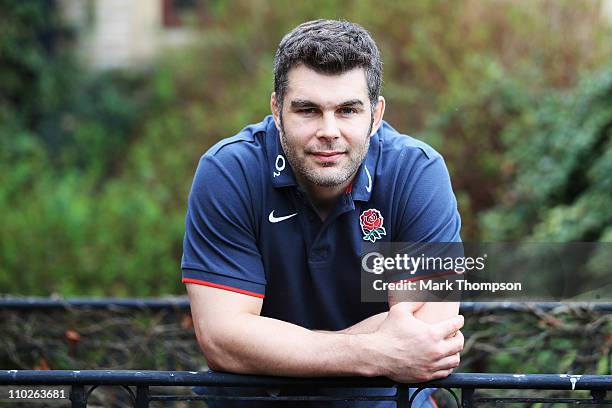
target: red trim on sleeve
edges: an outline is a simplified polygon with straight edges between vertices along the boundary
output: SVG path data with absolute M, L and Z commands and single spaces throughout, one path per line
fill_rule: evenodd
M 212 287 L 226 290 L 255 297 L 260 298 L 264 298 L 265 295 L 236 288 L 229 286 L 196 279 L 190 278 L 182 278 L 182 283 L 192 283 Z

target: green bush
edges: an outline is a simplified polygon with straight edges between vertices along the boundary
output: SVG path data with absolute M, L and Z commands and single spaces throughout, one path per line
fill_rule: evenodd
M 586 77 L 577 88 L 550 94 L 544 102 L 521 121 L 514 124 L 512 130 L 507 132 L 509 148 L 504 157 L 515 170 L 509 185 L 499 192 L 499 205 L 482 215 L 484 238 L 492 240 L 529 240 L 555 242 L 586 241 L 609 241 L 612 228 L 612 209 L 610 203 L 612 189 L 612 69 L 607 68 L 596 74 Z
M 267 114 L 272 83 L 272 58 L 281 36 L 301 21 L 314 18 L 345 18 L 364 24 L 378 41 L 385 63 L 384 93 L 388 102 L 387 119 L 401 131 L 426 140 L 443 153 L 450 169 L 464 223 L 463 239 L 519 239 L 532 236 L 541 239 L 611 239 L 609 208 L 610 143 L 605 138 L 609 114 L 609 78 L 585 74 L 606 63 L 610 26 L 599 17 L 599 3 L 549 2 L 433 2 L 429 1 L 391 2 L 384 7 L 366 2 L 295 3 L 292 8 L 243 0 L 207 3 L 207 19 L 192 47 L 163 55 L 159 62 L 144 70 L 95 72 L 79 68 L 72 53 L 74 34 L 60 19 L 53 2 L 1 0 L 0 27 L 0 289 L 3 293 L 128 296 L 183 292 L 179 269 L 187 196 L 199 155 L 220 138 L 230 136 Z M 582 74 L 585 79 L 578 92 L 573 89 Z

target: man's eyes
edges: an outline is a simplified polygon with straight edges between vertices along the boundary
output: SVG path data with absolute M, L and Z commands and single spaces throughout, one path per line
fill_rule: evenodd
M 358 113 L 357 109 L 350 107 L 344 107 L 339 109 L 339 112 L 343 114 L 344 115 L 352 115 Z
M 315 108 L 302 108 L 304 109 L 299 109 L 298 112 L 302 114 L 309 115 L 315 114 L 317 113 L 317 109 Z
M 358 113 L 358 110 L 354 108 L 350 107 L 342 107 L 337 110 L 338 113 L 345 116 L 349 115 L 353 115 Z M 320 111 L 316 108 L 303 108 L 298 110 L 298 113 L 305 115 L 314 115 L 318 113 Z

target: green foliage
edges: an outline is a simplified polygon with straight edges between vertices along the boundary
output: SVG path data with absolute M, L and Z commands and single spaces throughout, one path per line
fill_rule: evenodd
M 43 366 L 53 369 L 102 369 L 201 370 L 206 364 L 196 340 L 188 310 L 169 310 L 155 311 L 144 309 L 116 308 L 112 311 L 71 308 L 66 310 L 50 310 L 20 313 L 6 310 L 0 311 L 0 327 L 4 335 L 1 339 L 0 363 L 4 368 L 31 369 Z
M 2 13 L 0 21 L 0 129 L 23 126 L 36 132 L 48 124 L 65 103 L 66 91 L 77 73 L 71 55 L 60 45 L 71 40 L 72 34 L 61 21 L 51 2 L 1 0 Z
M 450 82 L 450 95 L 441 103 L 439 115 L 431 115 L 425 131 L 425 139 L 435 145 L 444 146 L 444 156 L 452 176 L 453 187 L 457 192 L 463 223 L 462 236 L 466 239 L 478 237 L 479 233 L 477 218 L 478 212 L 493 205 L 497 202 L 496 192 L 500 183 L 511 169 L 504 155 L 506 148 L 503 138 L 505 130 L 518 121 L 529 106 L 533 105 L 536 98 L 533 92 L 526 88 L 515 78 L 509 77 L 502 67 L 493 62 L 476 58 L 470 63 L 480 71 L 480 79 L 474 81 L 470 92 L 466 92 L 465 78 L 458 77 Z
M 462 364 L 465 369 L 477 372 L 482 371 L 497 372 L 595 374 L 608 374 L 607 359 L 607 352 L 609 345 L 608 333 L 612 327 L 610 316 L 604 313 L 598 318 L 594 318 L 593 312 L 567 307 L 559 307 L 557 311 L 545 312 L 535 309 L 525 313 L 510 313 L 502 312 L 470 316 L 466 320 L 466 327 L 463 331 L 466 338 L 466 347 L 464 351 Z
M 612 151 L 609 135 L 610 78 L 608 74 L 588 75 L 595 67 L 606 66 L 610 28 L 599 16 L 599 3 L 549 2 L 434 2 L 428 1 L 390 2 L 383 7 L 367 1 L 295 3 L 289 8 L 274 2 L 206 2 L 207 20 L 192 47 L 167 53 L 147 70 L 94 72 L 78 67 L 73 56 L 74 35 L 60 19 L 53 2 L 2 0 L 0 23 L 0 293 L 131 296 L 181 292 L 179 266 L 187 195 L 199 155 L 220 138 L 230 136 L 268 113 L 274 51 L 283 34 L 302 21 L 315 18 L 346 18 L 365 25 L 379 43 L 385 64 L 386 117 L 397 129 L 431 143 L 446 157 L 464 221 L 463 239 L 597 239 L 612 240 L 609 205 Z M 595 258 L 592 267 L 602 269 Z M 574 89 L 580 75 L 585 79 Z
M 504 156 L 515 169 L 510 186 L 501 191 L 500 205 L 483 215 L 484 238 L 495 240 L 514 240 L 524 238 L 537 241 L 553 241 L 557 242 L 609 240 L 609 231 L 612 224 L 612 208 L 610 202 L 612 190 L 612 71 L 608 68 L 583 80 L 577 89 L 551 94 L 544 103 L 521 122 L 517 122 L 507 134 L 509 141 L 509 149 Z M 529 140 L 525 140 L 525 134 L 529 134 Z
M 1 61 L 2 88 L 0 109 L 0 148 L 0 291 L 41 295 L 53 293 L 127 296 L 132 295 L 146 296 L 178 291 L 181 286 L 178 276 L 178 257 L 184 221 L 184 198 L 193 170 L 173 151 L 167 149 L 166 143 L 179 140 L 183 131 L 179 109 L 174 109 L 174 84 L 164 70 L 137 73 L 115 72 L 92 76 L 84 74 L 74 63 L 68 52 L 57 44 L 58 34 L 64 31 L 50 2 L 9 2 L 3 16 L 9 24 L 1 25 L 3 34 L 0 38 Z M 42 47 L 40 40 L 50 36 L 50 49 Z M 161 154 L 150 154 L 156 148 Z

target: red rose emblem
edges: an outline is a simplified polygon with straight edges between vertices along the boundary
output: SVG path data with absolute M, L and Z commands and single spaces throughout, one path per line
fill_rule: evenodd
M 384 220 L 379 210 L 375 209 L 368 209 L 361 214 L 360 219 L 360 223 L 362 230 L 364 234 L 363 239 L 372 242 L 372 243 L 386 235 L 386 231 L 382 224 Z
M 369 231 L 380 228 L 383 224 L 384 220 L 379 211 L 375 209 L 370 209 L 363 212 L 360 217 L 360 222 L 363 229 Z

